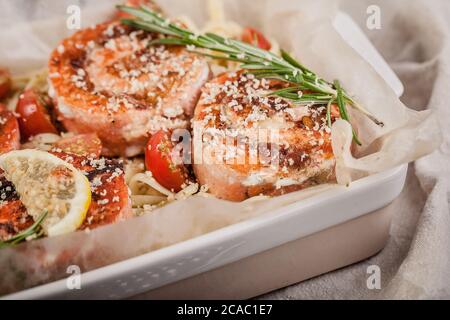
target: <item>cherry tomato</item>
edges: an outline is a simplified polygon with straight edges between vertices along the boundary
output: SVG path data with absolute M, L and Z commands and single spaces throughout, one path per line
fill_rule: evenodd
M 178 192 L 182 190 L 182 187 L 185 183 L 187 179 L 187 171 L 183 165 L 176 165 L 172 159 L 172 153 L 174 146 L 167 132 L 161 130 L 152 136 L 148 142 L 145 152 L 145 161 L 146 167 L 153 175 L 157 182 L 166 188 L 173 191 Z
M 95 132 L 91 134 L 84 134 L 73 136 L 75 137 L 64 138 L 60 140 L 54 144 L 54 148 L 60 149 L 64 152 L 88 157 L 99 158 L 101 154 L 102 150 L 102 143 Z
M 13 150 L 20 149 L 20 135 L 19 126 L 17 120 L 14 116 L 12 112 L 7 110 L 6 106 L 0 103 L 0 154 L 3 154 Z
M 1 68 L 0 69 L 0 100 L 6 97 L 10 93 L 12 86 L 11 76 L 8 70 Z
M 19 120 L 20 130 L 23 139 L 26 140 L 33 136 L 44 133 L 49 133 L 58 134 L 58 131 L 52 121 L 50 115 L 45 99 L 41 96 L 33 89 L 27 89 L 20 97 L 15 112 L 19 114 L 18 122 Z
M 255 29 L 248 27 L 249 28 L 245 28 L 241 36 L 241 40 L 244 42 L 254 45 L 262 49 L 266 50 L 270 50 L 272 46 L 271 45 L 271 44 L 263 34 L 259 31 Z

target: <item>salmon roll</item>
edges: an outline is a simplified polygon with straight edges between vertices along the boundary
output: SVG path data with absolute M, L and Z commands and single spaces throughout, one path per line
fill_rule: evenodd
M 128 186 L 126 184 L 123 165 L 121 161 L 102 158 L 97 158 L 82 156 L 72 153 L 67 153 L 57 148 L 50 153 L 72 165 L 86 175 L 91 185 L 92 198 L 90 206 L 85 219 L 79 230 L 93 229 L 127 219 L 132 217 L 132 212 L 131 203 Z M 34 222 L 33 218 L 27 213 L 27 209 L 20 200 L 20 196 L 17 192 L 13 184 L 5 178 L 2 171 L 0 169 L 0 241 L 4 241 L 25 230 L 31 226 Z
M 134 29 L 116 22 L 108 22 L 78 32 L 63 41 L 53 52 L 49 61 L 49 76 L 50 94 L 55 101 L 57 116 L 68 131 L 80 134 L 85 133 L 96 133 L 103 143 L 103 155 L 132 157 L 143 153 L 148 137 L 161 129 L 165 130 L 187 128 L 203 86 L 210 79 L 210 69 L 205 59 L 181 47 L 150 46 L 151 42 L 161 35 Z
M 330 129 L 327 122 L 327 106 L 293 104 L 292 101 L 269 95 L 272 91 L 285 88 L 287 83 L 274 80 L 258 79 L 241 71 L 223 74 L 206 84 L 195 111 L 193 122 L 194 160 L 194 171 L 200 183 L 207 186 L 211 194 L 221 199 L 233 201 L 242 201 L 255 196 L 262 195 L 274 196 L 296 191 L 312 186 L 335 181 L 335 160 L 332 149 Z M 336 106 L 332 106 L 331 121 L 333 122 L 340 116 Z
M 85 173 L 91 185 L 92 201 L 88 211 L 84 222 L 79 230 L 94 229 L 106 225 L 125 220 L 133 216 L 132 211 L 129 190 L 125 180 L 125 174 L 122 160 L 113 159 L 85 157 L 63 152 L 55 148 L 52 153 L 75 167 Z

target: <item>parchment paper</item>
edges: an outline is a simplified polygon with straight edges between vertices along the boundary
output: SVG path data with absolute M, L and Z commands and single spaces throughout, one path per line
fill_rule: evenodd
M 383 128 L 376 127 L 357 113 L 351 113 L 358 124 L 358 130 L 364 146 L 355 152 L 359 159 L 352 156 L 349 150 L 352 137 L 350 127 L 346 122 L 338 121 L 333 128 L 333 145 L 338 162 L 337 175 L 341 184 L 412 161 L 431 152 L 441 144 L 440 131 L 435 117 L 428 112 L 417 112 L 407 109 L 398 99 L 395 94 L 374 70 L 341 39 L 331 24 L 336 8 L 333 2 L 325 0 L 316 1 L 262 0 L 226 0 L 227 15 L 243 25 L 249 25 L 259 28 L 279 41 L 282 47 L 292 51 L 299 59 L 327 80 L 339 79 L 347 90 L 363 105 L 386 124 Z M 65 277 L 67 266 L 75 264 L 87 271 L 183 241 L 249 218 L 269 212 L 336 186 L 322 186 L 262 202 L 237 204 L 199 196 L 174 203 L 148 215 L 87 233 L 79 232 L 56 238 L 39 240 L 0 251 L 0 264 L 2 272 L 0 283 L 0 294 L 12 292 Z M 64 36 L 70 34 L 65 25 L 65 12 L 67 1 L 52 1 L 48 0 L 15 2 L 2 0 L 0 4 L 0 26 L 7 25 L 0 34 L 0 63 L 8 67 L 17 74 L 45 66 L 50 52 Z M 200 25 L 206 21 L 206 10 L 202 0 L 166 0 L 159 3 L 171 15 L 187 15 Z M 83 8 L 83 27 L 107 19 L 113 11 L 113 1 L 79 1 Z

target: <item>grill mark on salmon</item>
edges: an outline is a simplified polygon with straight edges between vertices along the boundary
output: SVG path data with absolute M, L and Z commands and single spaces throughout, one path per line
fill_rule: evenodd
M 0 193 L 1 197 L 0 200 L 3 201 L 12 201 L 20 199 L 15 189 L 14 185 L 3 176 L 3 172 L 0 168 Z

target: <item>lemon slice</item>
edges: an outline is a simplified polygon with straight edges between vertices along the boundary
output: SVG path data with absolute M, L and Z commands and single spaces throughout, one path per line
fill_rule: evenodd
M 49 153 L 36 150 L 23 150 L 19 151 L 13 151 L 0 156 L 0 168 L 4 170 L 6 178 L 13 183 L 22 202 L 35 221 L 47 210 L 48 214 L 42 225 L 45 234 L 51 237 L 75 231 L 79 228 L 85 219 L 91 202 L 91 191 L 89 181 L 83 174 L 68 163 Z

